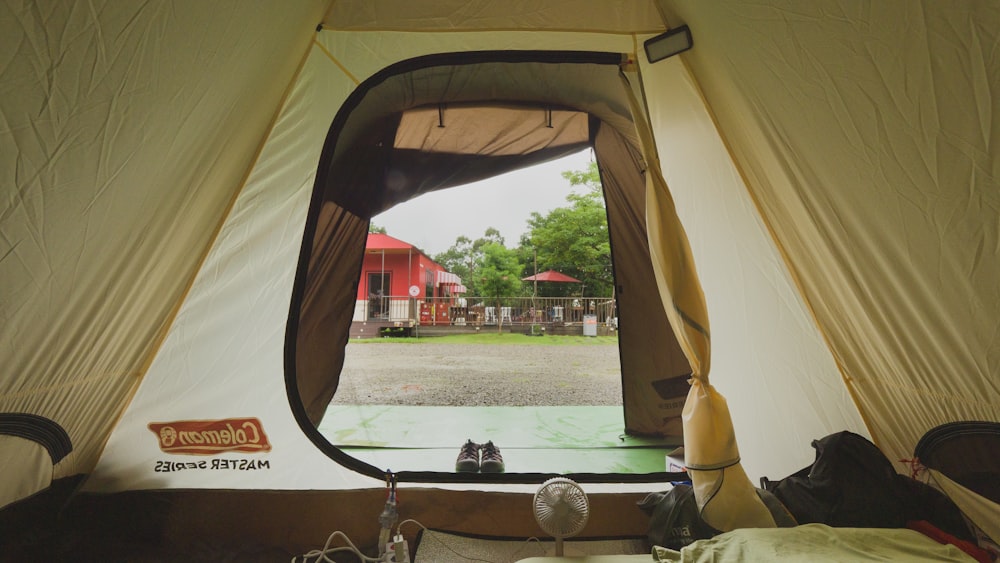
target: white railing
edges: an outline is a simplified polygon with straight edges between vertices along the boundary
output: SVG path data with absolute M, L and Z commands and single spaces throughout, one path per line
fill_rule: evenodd
M 521 297 L 503 298 L 498 300 L 477 297 L 417 299 L 407 297 L 387 296 L 359 301 L 354 320 L 365 320 L 422 325 L 493 326 L 498 324 L 509 325 L 543 324 L 548 325 L 571 325 L 582 324 L 585 316 L 595 315 L 598 324 L 617 326 L 617 315 L 615 300 L 609 298 L 535 297 Z

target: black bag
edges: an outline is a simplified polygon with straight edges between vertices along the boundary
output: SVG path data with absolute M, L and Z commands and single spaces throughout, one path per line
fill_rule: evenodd
M 721 532 L 705 523 L 701 518 L 692 486 L 684 484 L 676 484 L 668 491 L 649 494 L 638 506 L 651 517 L 647 533 L 647 539 L 650 544 L 675 550 L 679 550 L 694 541 L 713 537 Z
M 957 506 L 941 492 L 926 484 L 897 473 L 888 459 L 876 446 L 864 437 L 844 430 L 812 442 L 817 454 L 813 464 L 777 482 L 762 479 L 762 487 L 774 493 L 800 524 L 819 523 L 837 527 L 901 528 L 910 520 L 925 520 L 958 538 L 970 540 L 971 534 Z
M 639 505 L 651 518 L 647 533 L 647 539 L 650 544 L 677 550 L 697 540 L 710 538 L 722 532 L 704 522 L 700 515 L 692 485 L 678 484 L 667 492 L 649 494 Z M 778 527 L 792 527 L 796 525 L 796 521 L 779 501 L 770 493 L 761 489 L 756 489 L 758 496 L 768 509 Z

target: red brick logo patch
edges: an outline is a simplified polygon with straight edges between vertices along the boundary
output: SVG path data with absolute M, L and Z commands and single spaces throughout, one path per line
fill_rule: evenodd
M 162 423 L 149 423 L 148 428 L 157 436 L 160 448 L 163 452 L 175 454 L 186 454 L 209 455 L 226 452 L 267 452 L 271 450 L 271 446 L 260 422 L 257 418 L 234 418 L 218 420 L 179 421 Z

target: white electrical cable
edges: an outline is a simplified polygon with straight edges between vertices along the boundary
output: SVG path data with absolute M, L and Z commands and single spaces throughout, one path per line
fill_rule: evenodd
M 302 563 L 308 563 L 311 558 L 316 558 L 314 562 L 337 563 L 326 556 L 333 553 L 348 551 L 351 552 L 365 563 L 380 563 L 384 561 L 382 557 L 374 558 L 364 555 L 355 545 L 346 534 L 338 530 L 330 534 L 322 549 L 314 550 L 302 555 Z M 465 555 L 454 549 L 439 537 L 433 536 L 444 548 L 467 561 L 472 561 L 484 563 L 504 563 L 497 561 L 477 558 Z M 400 535 L 402 526 L 408 523 L 413 523 L 425 531 L 432 531 L 418 521 L 411 519 L 406 519 L 398 524 L 395 535 Z M 334 538 L 339 536 L 349 545 L 333 548 L 329 547 Z M 533 541 L 541 545 L 540 539 L 530 536 L 525 542 L 524 546 L 511 556 L 516 556 Z M 298 563 L 298 556 L 292 558 L 291 563 Z
M 345 551 L 351 551 L 365 563 L 379 563 L 380 559 L 366 556 L 357 548 L 347 535 L 338 530 L 330 534 L 326 542 L 321 550 L 314 550 L 302 555 L 303 559 L 303 563 L 308 563 L 310 557 L 317 557 L 316 562 L 337 563 L 327 557 L 328 554 Z M 349 545 L 346 547 L 329 548 L 330 544 L 336 536 L 341 537 Z M 296 563 L 297 557 L 292 557 L 292 563 Z

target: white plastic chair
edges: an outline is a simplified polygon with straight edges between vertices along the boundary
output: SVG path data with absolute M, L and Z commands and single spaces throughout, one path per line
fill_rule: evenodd
M 505 321 L 512 322 L 511 312 L 512 308 L 510 307 L 501 307 L 501 322 Z

